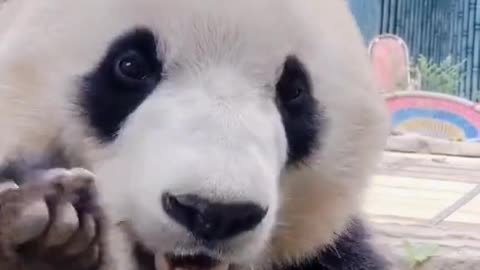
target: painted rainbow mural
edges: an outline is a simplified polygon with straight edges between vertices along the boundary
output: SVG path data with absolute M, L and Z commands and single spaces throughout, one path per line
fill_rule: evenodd
M 394 130 L 419 133 L 423 135 L 457 141 L 480 141 L 480 105 L 465 99 L 445 94 L 422 91 L 403 91 L 386 95 L 387 105 L 392 115 L 392 126 Z

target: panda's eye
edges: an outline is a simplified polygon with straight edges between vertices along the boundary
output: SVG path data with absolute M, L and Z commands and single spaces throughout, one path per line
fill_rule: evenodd
M 278 100 L 285 106 L 292 106 L 301 104 L 304 97 L 308 94 L 310 87 L 308 78 L 302 66 L 296 58 L 287 58 L 287 61 L 285 62 L 282 74 L 276 86 Z
M 278 95 L 280 99 L 281 99 L 283 103 L 292 103 L 297 101 L 301 99 L 307 87 L 303 81 L 299 79 L 295 79 L 291 81 L 285 81 L 281 87 L 278 87 Z
M 315 97 L 312 82 L 307 68 L 294 54 L 287 57 L 283 65 L 283 69 L 279 79 L 276 84 L 276 97 L 275 102 L 282 119 L 288 144 L 288 164 L 297 164 L 312 154 L 318 145 L 318 140 L 321 124 L 321 107 L 318 103 Z
M 125 121 L 157 87 L 162 82 L 164 73 L 163 66 L 163 56 L 158 54 L 160 42 L 150 29 L 143 27 L 138 27 L 120 35 L 109 43 L 105 53 L 92 70 L 83 76 L 79 105 L 90 125 L 94 128 L 95 134 L 101 141 L 106 142 L 114 140 Z
M 131 83 L 140 82 L 144 80 L 149 78 L 153 72 L 153 68 L 149 66 L 148 62 L 142 54 L 134 50 L 130 50 L 118 56 L 115 62 L 115 75 L 118 80 L 127 82 Z

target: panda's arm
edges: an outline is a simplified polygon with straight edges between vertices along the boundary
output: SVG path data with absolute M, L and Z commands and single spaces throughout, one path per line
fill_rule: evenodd
M 282 269 L 280 270 L 385 270 L 390 269 L 389 263 L 374 249 L 370 242 L 370 237 L 368 232 L 361 220 L 356 219 L 351 222 L 348 230 L 339 236 L 336 241 L 335 245 L 320 252 L 317 257 L 311 259 L 299 264 Z
M 342 234 L 336 241 L 335 246 L 323 252 L 318 260 L 324 265 L 323 269 L 321 266 L 315 269 L 356 270 L 380 270 L 389 269 L 388 263 L 373 247 L 370 241 L 370 236 L 365 226 L 361 220 L 354 219 L 351 224 L 348 231 Z

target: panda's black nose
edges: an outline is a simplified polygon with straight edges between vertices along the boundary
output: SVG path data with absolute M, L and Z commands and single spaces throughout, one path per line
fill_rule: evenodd
M 243 232 L 250 231 L 260 223 L 267 213 L 267 210 L 254 203 L 230 203 L 232 204 L 212 202 L 196 195 L 184 195 L 174 196 L 167 193 L 162 196 L 162 205 L 165 211 L 170 217 L 190 231 L 194 236 L 207 241 L 224 240 L 235 236 Z

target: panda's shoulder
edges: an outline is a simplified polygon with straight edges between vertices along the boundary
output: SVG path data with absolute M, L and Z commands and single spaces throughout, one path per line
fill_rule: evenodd
M 363 270 L 389 270 L 392 266 L 390 262 L 386 260 L 384 255 L 373 245 L 370 230 L 366 225 L 364 221 L 358 218 L 354 218 L 350 223 L 347 230 L 341 233 L 336 239 L 333 245 L 329 247 L 321 249 L 316 256 L 308 258 L 303 261 L 287 267 L 283 267 L 279 270 Z

